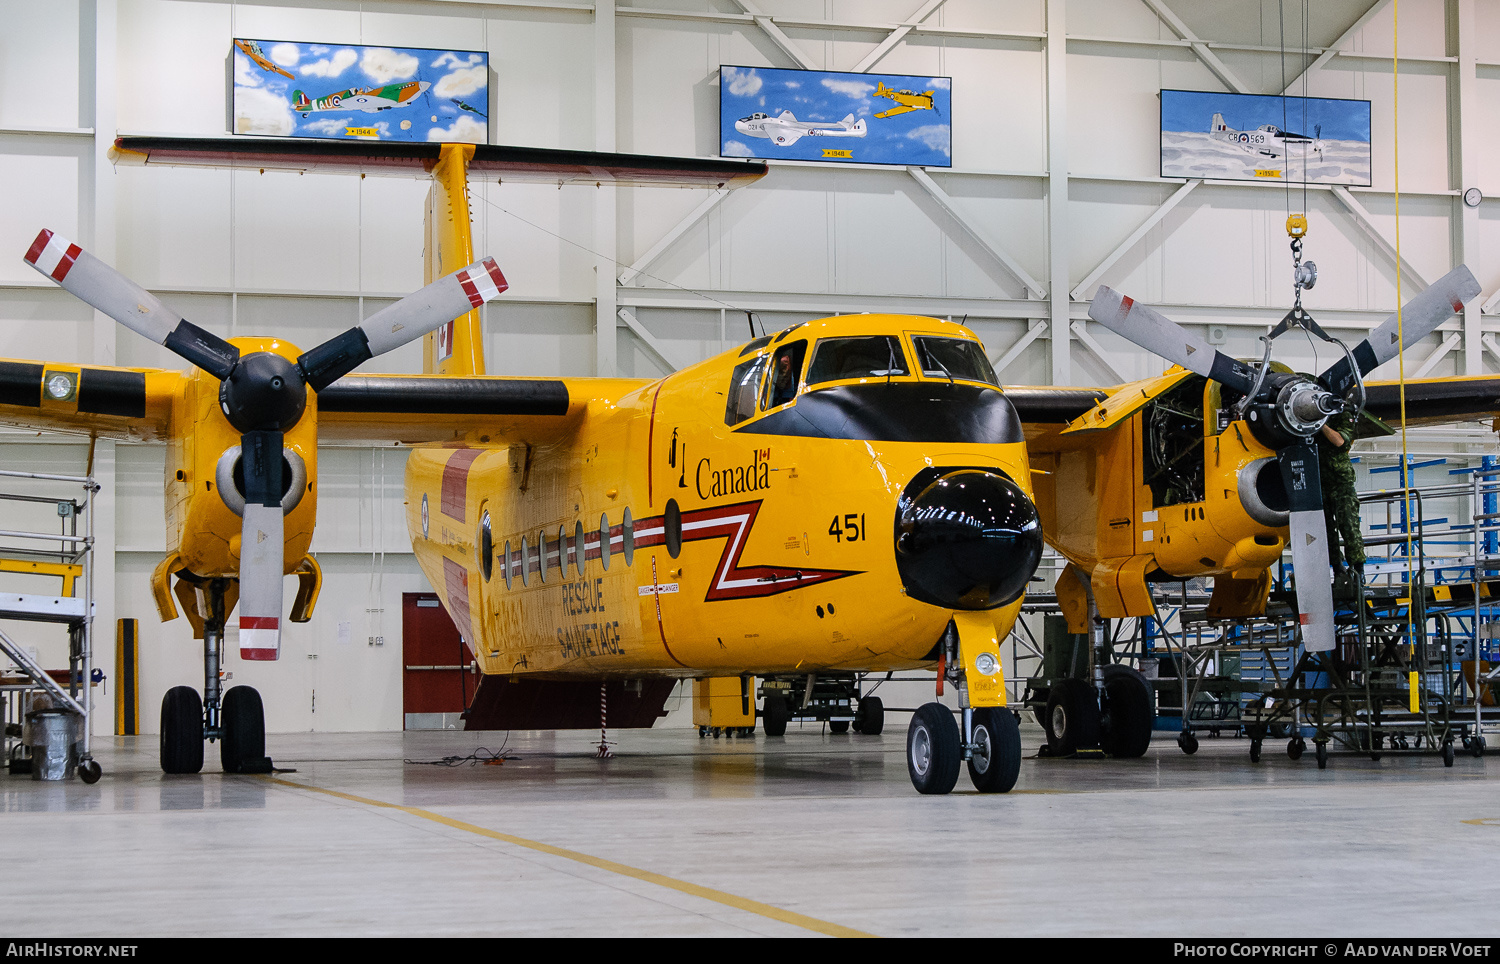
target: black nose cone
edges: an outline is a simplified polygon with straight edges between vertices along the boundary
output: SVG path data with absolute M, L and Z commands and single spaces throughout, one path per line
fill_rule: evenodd
M 918 475 L 907 488 L 898 505 L 896 532 L 897 567 L 909 596 L 934 605 L 958 610 L 988 610 L 1019 599 L 1041 559 L 1042 533 L 1036 508 L 1017 484 L 1000 472 L 977 469 L 928 470 Z

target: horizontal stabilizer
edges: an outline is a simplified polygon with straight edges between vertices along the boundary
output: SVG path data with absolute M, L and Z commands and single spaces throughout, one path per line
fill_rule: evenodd
M 115 162 L 305 172 L 353 172 L 402 176 L 427 175 L 439 161 L 440 143 L 345 141 L 289 138 L 124 136 L 117 138 L 110 156 Z M 765 162 L 691 157 L 687 158 L 504 146 L 477 145 L 467 169 L 471 175 L 496 175 L 505 180 L 596 184 L 603 182 L 646 185 L 738 188 L 763 176 L 768 169 Z

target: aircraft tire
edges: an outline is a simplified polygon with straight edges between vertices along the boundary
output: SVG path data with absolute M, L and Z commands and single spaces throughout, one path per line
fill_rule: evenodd
M 201 700 L 196 690 L 187 686 L 177 686 L 168 690 L 162 700 L 160 739 L 160 764 L 163 771 L 169 774 L 193 774 L 201 771 L 204 757 L 203 712 Z
M 951 792 L 957 781 L 962 761 L 961 738 L 957 724 L 950 709 L 938 702 L 930 702 L 918 708 L 912 717 L 907 736 L 907 758 L 909 775 L 914 786 L 920 793 L 939 795 Z
M 1145 754 L 1150 745 L 1154 714 L 1152 690 L 1145 677 L 1133 668 L 1117 664 L 1103 667 L 1104 700 L 1100 718 L 1100 739 L 1102 748 L 1108 755 L 1119 758 L 1138 758 Z
M 1006 709 L 988 707 L 974 709 L 973 720 L 974 741 L 982 749 L 976 749 L 968 764 L 969 775 L 974 786 L 980 793 L 1004 793 L 1012 789 L 1018 777 L 1022 754 L 1018 723 L 1014 715 Z
M 259 693 L 253 687 L 241 685 L 230 688 L 226 693 L 222 705 L 223 737 L 221 743 L 221 765 L 225 773 L 265 773 L 271 771 L 270 760 L 265 757 L 265 735 L 263 703 Z
M 1099 746 L 1099 707 L 1093 686 L 1087 681 L 1075 679 L 1062 679 L 1052 686 L 1047 705 L 1046 722 L 1049 749 L 1052 756 L 1068 756 L 1082 749 L 1090 749 Z
M 784 699 L 778 695 L 768 695 L 765 699 L 762 715 L 762 723 L 765 733 L 769 737 L 784 737 L 790 716 L 789 710 Z
M 854 727 L 856 731 L 865 735 L 879 735 L 883 731 L 884 719 L 883 702 L 880 697 L 868 696 L 860 699 L 856 712 Z

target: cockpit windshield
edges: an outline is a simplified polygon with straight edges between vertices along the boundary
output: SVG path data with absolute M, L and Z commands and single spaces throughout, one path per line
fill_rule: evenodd
M 884 378 L 909 375 L 905 354 L 898 336 L 866 336 L 861 337 L 827 338 L 818 341 L 806 378 L 806 384 L 811 385 L 834 380 L 859 378 Z
M 913 340 L 924 376 L 931 378 L 961 379 L 998 385 L 998 380 L 979 343 L 964 339 L 930 336 L 914 336 Z

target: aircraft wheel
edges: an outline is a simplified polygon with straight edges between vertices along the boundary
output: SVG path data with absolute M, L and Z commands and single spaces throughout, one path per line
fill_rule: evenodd
M 221 743 L 221 766 L 225 773 L 271 773 L 271 761 L 265 756 L 265 735 L 263 703 L 258 691 L 248 685 L 233 686 L 226 692 L 222 704 L 223 736 Z
M 867 735 L 879 735 L 883 730 L 884 717 L 883 702 L 880 697 L 868 696 L 860 699 L 856 711 L 854 725 L 855 731 Z
M 960 732 L 951 711 L 940 703 L 930 702 L 920 707 L 913 715 L 907 735 L 907 758 L 909 775 L 914 787 L 922 794 L 948 794 L 956 784 L 962 760 Z
M 973 736 L 976 746 L 968 763 L 969 775 L 974 786 L 980 793 L 1004 793 L 1013 788 L 1017 779 L 1022 755 L 1018 723 L 1010 712 L 1002 708 L 978 708 L 973 711 Z
M 850 725 L 849 721 L 845 720 L 830 720 L 828 724 L 830 733 L 837 735 L 845 734 L 849 731 Z
M 1301 758 L 1306 748 L 1305 740 L 1300 737 L 1295 737 L 1289 741 L 1287 747 L 1287 755 L 1292 760 L 1297 760 Z
M 762 723 L 766 735 L 770 737 L 777 737 L 784 736 L 790 716 L 790 712 L 783 697 L 779 695 L 768 695 L 765 699 L 762 714 Z
M 98 782 L 102 775 L 102 769 L 100 765 L 97 761 L 90 759 L 80 763 L 77 768 L 77 772 L 81 780 L 86 784 L 93 784 Z
M 1185 754 L 1192 755 L 1199 749 L 1199 740 L 1192 732 L 1183 732 L 1179 737 L 1177 742 L 1180 748 Z
M 1051 688 L 1046 715 L 1049 748 L 1052 756 L 1064 756 L 1099 745 L 1099 708 L 1093 685 L 1082 680 L 1064 678 Z
M 200 773 L 203 763 L 203 712 L 201 700 L 196 690 L 186 685 L 170 688 L 163 698 L 161 713 L 160 746 L 160 764 L 164 772 L 170 774 Z
M 1104 698 L 1100 718 L 1100 743 L 1105 752 L 1111 756 L 1123 758 L 1137 758 L 1144 755 L 1150 744 L 1154 714 L 1152 690 L 1145 677 L 1133 668 L 1112 663 L 1103 669 Z

